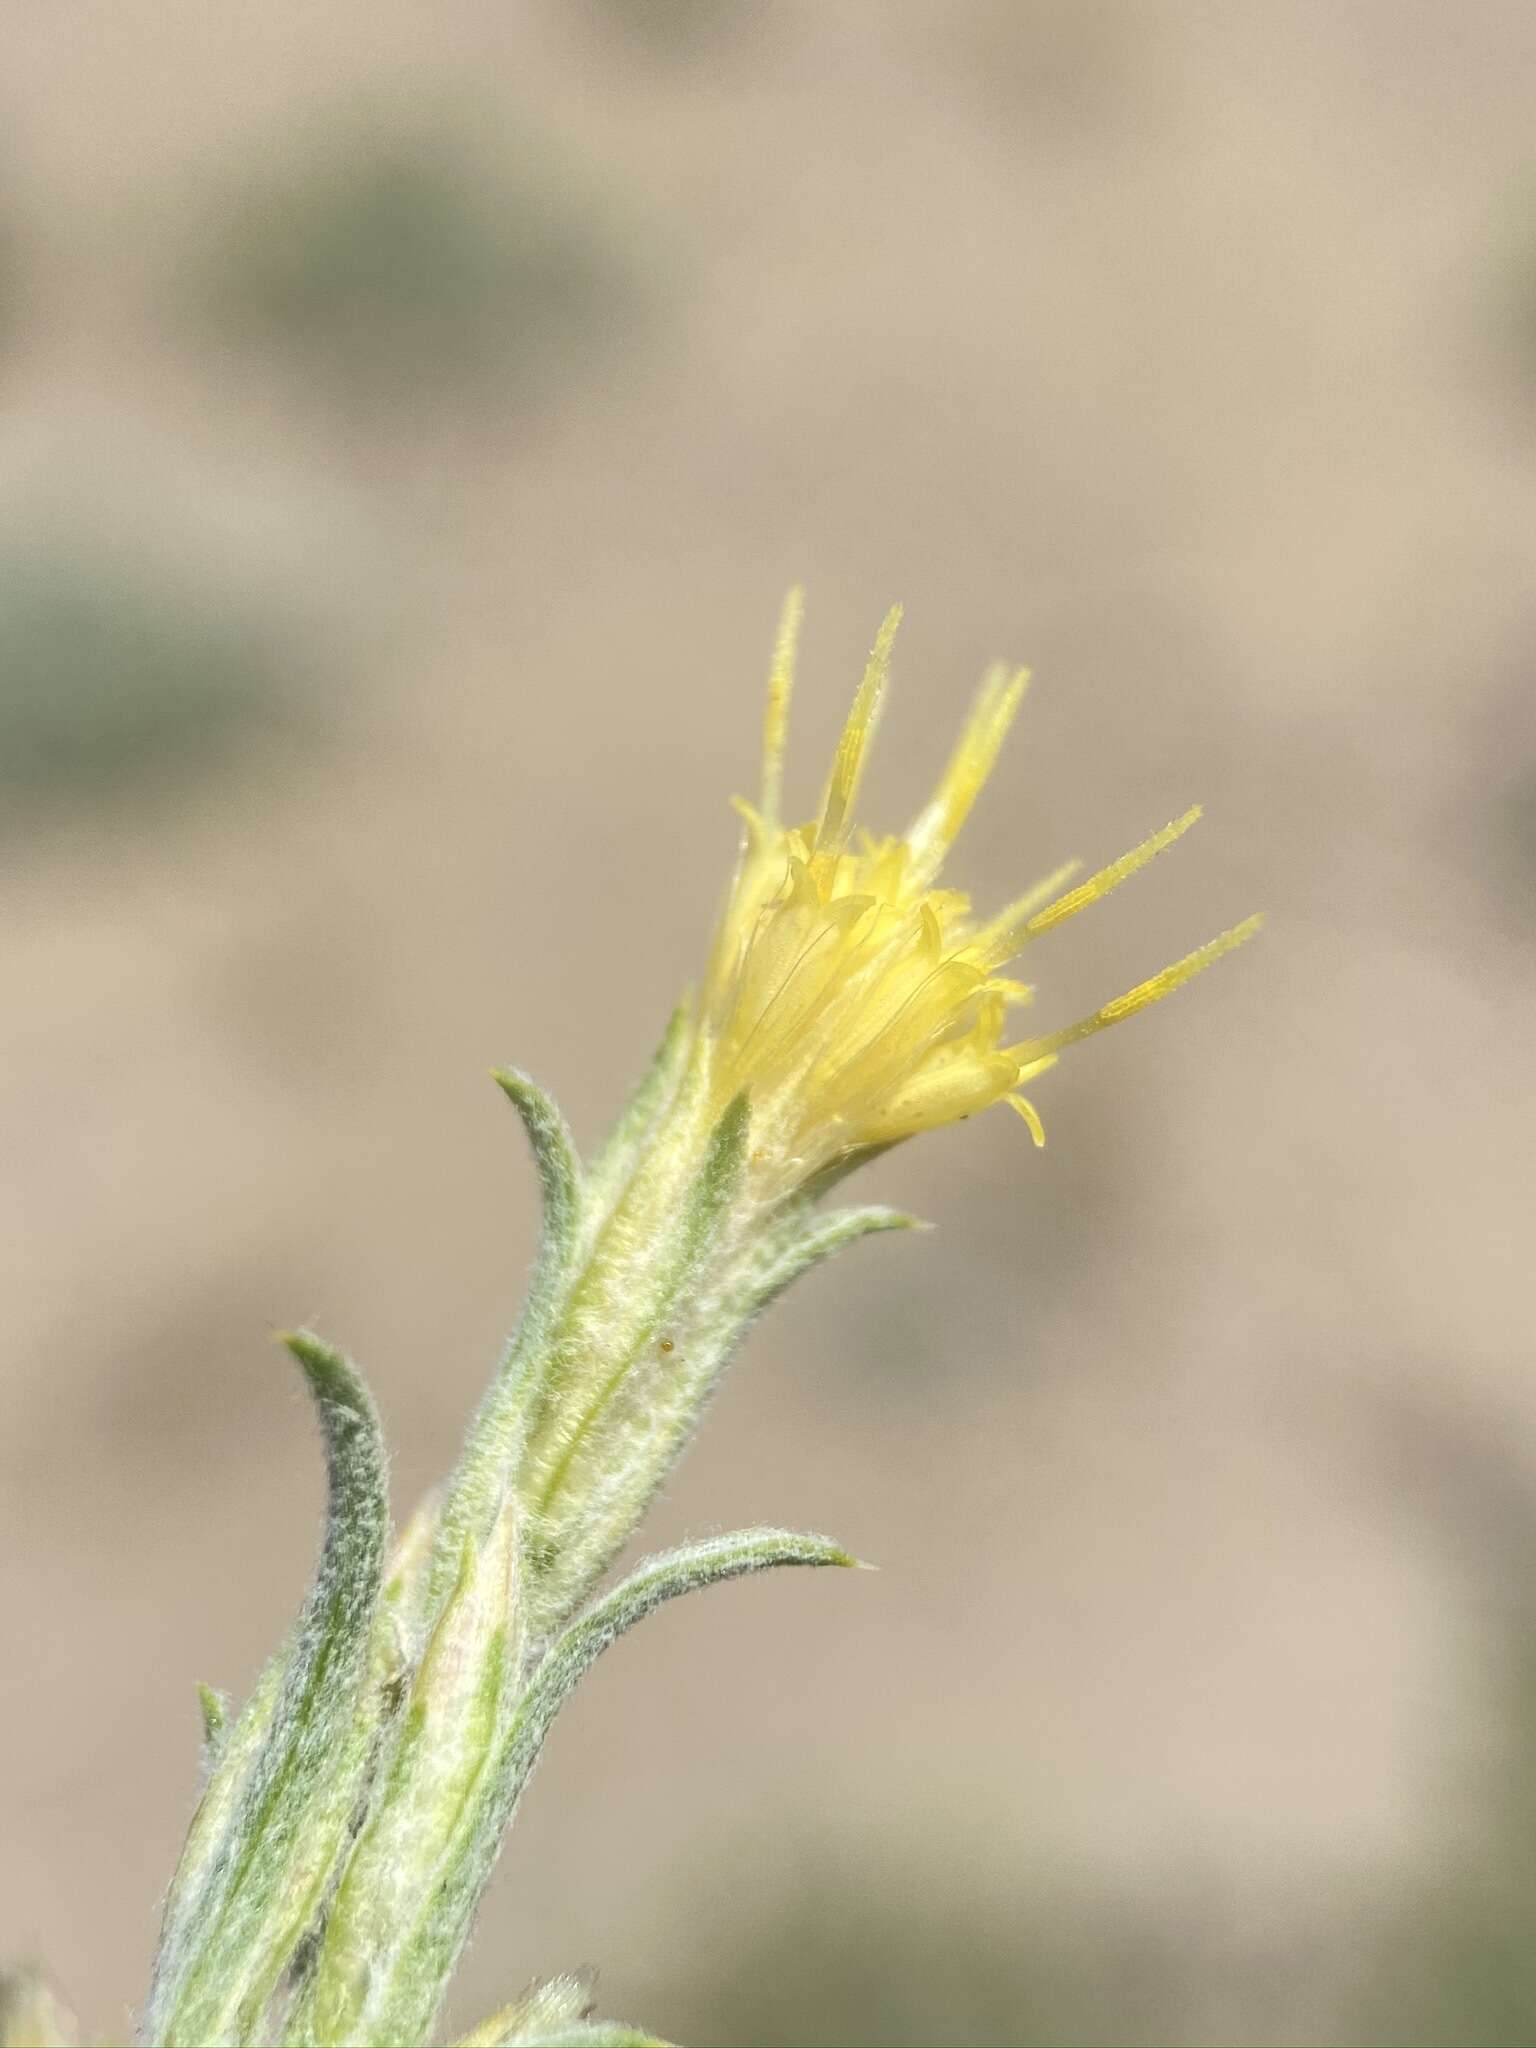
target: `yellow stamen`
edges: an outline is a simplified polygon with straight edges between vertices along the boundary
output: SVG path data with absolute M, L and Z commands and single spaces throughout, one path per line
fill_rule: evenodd
M 887 613 L 875 641 L 837 749 L 814 842 L 815 855 L 820 863 L 840 853 L 846 837 L 849 816 L 861 781 L 867 753 L 874 734 L 889 671 L 890 654 L 903 609 L 897 604 Z
M 962 892 L 935 886 L 940 867 L 991 769 L 1024 690 L 1025 673 L 995 669 L 986 676 L 934 796 L 903 837 L 854 833 L 853 811 L 886 683 L 899 608 L 881 626 L 837 749 L 817 824 L 791 830 L 780 821 L 782 765 L 802 601 L 793 591 L 782 612 L 769 680 L 760 807 L 738 804 L 748 828 L 700 1002 L 697 1048 L 703 1101 L 712 1116 L 743 1089 L 752 1101 L 752 1174 L 776 1197 L 841 1155 L 893 1142 L 1007 1100 L 1039 1144 L 1045 1140 L 1039 1116 L 1021 1088 L 1054 1064 L 1060 1050 L 1171 993 L 1258 926 L 1252 919 L 1072 1026 L 1007 1048 L 1000 1043 L 1007 1007 L 1030 999 L 1033 990 L 998 973 L 1012 953 L 1115 888 L 1188 829 L 1200 813 L 1193 809 L 1064 895 L 1079 864 L 1068 863 L 983 924 Z
M 1040 935 L 1113 891 L 1184 834 L 1202 815 L 1202 806 L 1196 805 L 1154 833 L 1129 852 L 1096 873 L 1076 888 L 1027 920 L 1020 929 L 1020 942 Z
M 1022 1095 L 1011 1093 L 1004 1099 L 1020 1116 L 1026 1124 L 1037 1148 L 1043 1149 L 1046 1142 L 1043 1125 L 1038 1113 L 1032 1103 Z
M 1001 663 L 988 671 L 936 793 L 905 836 L 911 849 L 914 884 L 924 886 L 938 872 L 994 766 L 1002 744 L 1025 693 L 1030 674 L 1026 668 L 1011 672 Z
M 1075 858 L 1062 864 L 1017 898 L 987 924 L 978 935 L 977 942 L 989 958 L 1000 964 L 1011 958 L 1021 947 L 1016 933 L 1026 929 L 1030 916 L 1057 893 L 1081 868 L 1082 862 Z
M 1257 932 L 1263 922 L 1262 915 L 1254 915 L 1072 1025 L 1009 1048 L 1010 1055 L 1025 1063 L 1061 1050 L 1131 1016 L 1174 993 L 1220 957 L 1234 950 Z
M 782 768 L 804 602 L 804 591 L 798 585 L 787 594 L 781 613 L 769 678 L 764 720 L 762 788 L 759 809 L 764 820 L 777 823 L 782 787 Z

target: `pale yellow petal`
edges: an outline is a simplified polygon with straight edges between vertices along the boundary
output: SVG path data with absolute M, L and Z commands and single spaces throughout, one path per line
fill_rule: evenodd
M 885 1143 L 963 1119 L 995 1104 L 1011 1085 L 1013 1070 L 1005 1058 L 995 1055 L 939 1056 L 923 1066 L 887 1098 L 876 1115 L 859 1125 L 860 1142 Z
M 1001 1045 L 1008 1009 L 1034 994 L 1002 971 L 1012 953 L 1118 887 L 1185 832 L 1201 813 L 1194 808 L 1076 887 L 1077 862 L 1062 866 L 988 922 L 978 925 L 964 892 L 936 886 L 941 865 L 987 778 L 1025 687 L 1025 675 L 995 668 L 986 676 L 933 796 L 905 836 L 878 835 L 860 826 L 854 811 L 884 692 L 899 609 L 881 626 L 839 742 L 816 823 L 788 828 L 780 815 L 785 744 L 802 600 L 794 590 L 783 608 L 768 684 L 761 802 L 738 804 L 746 829 L 702 998 L 695 1058 L 698 1081 L 712 1115 L 743 1090 L 752 1098 L 753 1172 L 777 1198 L 833 1159 L 955 1121 L 1005 1099 L 1041 1145 L 1044 1127 L 1025 1089 L 1069 1046 L 1162 999 L 1258 928 L 1252 919 L 1072 1025 L 1007 1047 Z

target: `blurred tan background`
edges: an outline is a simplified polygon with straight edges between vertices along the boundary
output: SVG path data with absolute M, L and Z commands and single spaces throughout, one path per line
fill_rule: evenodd
M 530 1067 L 595 1139 L 701 957 L 754 771 L 760 684 L 782 589 L 811 587 L 792 773 L 807 805 L 881 609 L 909 606 L 868 810 L 898 824 L 925 788 L 986 659 L 1030 660 L 1036 689 L 955 871 L 990 902 L 1072 853 L 1106 859 L 1198 797 L 1209 821 L 1152 873 L 1040 953 L 1043 1015 L 1064 1021 L 1258 907 L 1266 937 L 1171 1006 L 1081 1051 L 1039 1087 L 1047 1152 L 1000 1114 L 895 1154 L 873 1178 L 942 1227 L 920 1244 L 871 1244 L 804 1286 L 753 1338 L 648 1536 L 768 1519 L 829 1529 L 884 1567 L 877 1578 L 759 1582 L 672 1609 L 605 1659 L 558 1727 L 503 1864 L 461 1990 L 466 2023 L 541 1971 L 598 1964 L 603 2008 L 696 2042 L 1529 2040 L 1536 2031 L 1536 1388 L 1530 1338 L 1536 575 L 1536 7 L 1516 5 L 624 0 L 169 4 L 167 0 L 14 0 L 0 18 L 0 713 L 4 1358 L 0 1395 L 0 1947 L 47 1960 L 97 2036 L 127 2029 L 196 1778 L 195 1679 L 243 1690 L 299 1599 L 315 1544 L 321 1471 L 306 1412 L 267 1331 L 308 1316 L 367 1364 L 392 1432 L 401 1507 L 445 1466 L 519 1297 L 536 1230 L 533 1179 L 488 1065 Z

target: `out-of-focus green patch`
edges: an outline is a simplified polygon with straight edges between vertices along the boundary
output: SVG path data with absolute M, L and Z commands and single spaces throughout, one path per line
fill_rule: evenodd
M 79 2038 L 76 2022 L 43 1975 L 33 1969 L 0 1976 L 0 2048 L 70 2048 Z
M 213 208 L 206 242 L 189 265 L 196 314 L 224 338 L 263 351 L 291 373 L 319 383 L 336 402 L 423 401 L 493 377 L 498 397 L 526 399 L 592 358 L 630 323 L 639 305 L 638 272 L 604 206 L 536 145 L 500 139 L 494 155 L 449 126 L 395 126 L 352 121 L 264 165 Z
M 17 233 L 11 219 L 0 213 L 0 351 L 9 346 L 22 322 L 23 314 L 22 254 Z
M 1141 44 L 1156 24 L 1155 11 L 1082 5 L 1080 0 L 952 0 L 948 8 L 920 11 L 912 18 L 930 47 L 934 69 L 950 73 L 976 108 L 1010 125 L 1026 123 L 1028 133 L 1059 138 L 1075 129 L 1088 128 L 1113 109 L 1141 68 Z
M 1213 1887 L 1185 1877 L 1156 1897 L 1112 1872 L 1065 1868 L 1054 1857 L 1001 1856 L 989 1829 L 958 1819 L 843 1837 L 789 1820 L 774 1863 L 754 1862 L 750 1882 L 724 1869 L 710 1874 L 683 1909 L 699 1937 L 696 1952 L 674 1974 L 659 1964 L 634 1983 L 610 1984 L 612 1996 L 647 1996 L 657 2005 L 657 2024 L 678 2039 L 733 2043 L 867 2044 L 1019 2048 L 1019 2044 L 1237 2038 L 1196 2031 L 1212 2002 L 1241 2013 L 1246 1959 L 1234 1952 L 1213 1906 Z M 1274 2028 L 1285 1962 L 1283 1934 L 1252 1974 L 1249 2039 L 1285 2038 Z
M 1530 883 L 1536 879 L 1536 763 L 1521 766 L 1502 792 L 1498 804 L 1498 812 L 1517 885 L 1521 908 L 1530 909 Z
M 604 29 L 651 56 L 671 60 L 688 60 L 762 25 L 773 10 L 761 0 L 585 0 L 589 12 Z
M 1528 168 L 1519 171 L 1495 197 L 1489 210 L 1486 236 L 1479 257 L 1484 272 L 1473 303 L 1482 328 L 1480 355 L 1492 378 L 1493 388 L 1529 417 L 1530 400 L 1536 389 L 1536 180 Z
M 1503 295 L 1506 329 L 1518 367 L 1529 378 L 1536 380 L 1536 232 L 1527 207 L 1518 238 L 1511 237 Z
M 1481 889 L 1485 907 L 1512 936 L 1536 933 L 1536 696 L 1532 692 L 1531 629 L 1536 620 L 1529 617 L 1515 621 L 1508 658 L 1485 678 L 1477 714 L 1469 728 L 1461 775 L 1449 805 L 1440 839 L 1458 851 L 1469 885 Z
M 1492 1736 L 1484 1751 L 1443 1788 L 1440 1830 L 1424 1863 L 1405 1884 L 1400 1875 L 1386 1895 L 1385 1928 L 1371 1952 L 1354 2038 L 1417 2044 L 1526 2044 L 1536 2037 L 1536 1953 L 1530 1938 L 1536 1907 L 1532 1844 L 1536 1839 L 1536 1663 L 1523 1615 L 1521 1632 L 1506 1641 Z
M 11 825 L 40 808 L 155 796 L 190 774 L 201 774 L 230 761 L 243 746 L 292 722 L 298 706 L 285 692 L 287 663 L 279 632 L 252 609 L 140 562 L 114 561 L 94 545 L 71 549 L 54 542 L 0 546 L 0 798 Z
M 1426 1402 L 1407 1371 L 1383 1401 L 1374 1431 L 1384 1472 L 1417 1537 L 1440 1547 L 1457 1592 L 1457 1660 L 1447 1668 L 1441 1701 L 1444 1754 L 1425 1791 L 1423 1847 L 1380 1883 L 1354 1941 L 1361 1968 L 1356 2003 L 1346 2022 L 1348 2039 L 1416 2044 L 1525 2044 L 1536 2038 L 1536 1851 L 1536 1603 L 1529 1563 L 1536 1526 L 1536 1480 L 1522 1432 L 1496 1411 L 1480 1411 L 1474 1399 Z

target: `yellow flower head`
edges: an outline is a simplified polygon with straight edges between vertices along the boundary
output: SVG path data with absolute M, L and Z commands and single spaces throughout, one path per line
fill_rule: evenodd
M 752 1103 L 755 1154 L 802 1177 L 844 1154 L 890 1143 L 1005 1101 L 1018 1110 L 1038 1144 L 1045 1142 L 1037 1111 L 1020 1088 L 1052 1065 L 1063 1048 L 1163 998 L 1252 934 L 1260 920 L 1251 918 L 1074 1025 L 1005 1044 L 1008 1011 L 1030 1000 L 1031 989 L 1001 971 L 1037 938 L 1115 888 L 1186 831 L 1201 813 L 1193 808 L 1086 881 L 1066 890 L 1080 864 L 1061 867 L 989 920 L 979 922 L 963 892 L 936 886 L 941 867 L 989 773 L 1024 692 L 1027 672 L 989 671 L 936 792 L 903 836 L 879 838 L 853 830 L 854 806 L 885 690 L 899 606 L 883 622 L 837 749 L 818 817 L 810 825 L 786 826 L 779 816 L 783 753 L 802 603 L 798 590 L 785 603 L 768 687 L 761 796 L 756 806 L 737 800 L 746 824 L 744 844 L 703 991 L 699 1037 L 717 1104 L 745 1090 Z

